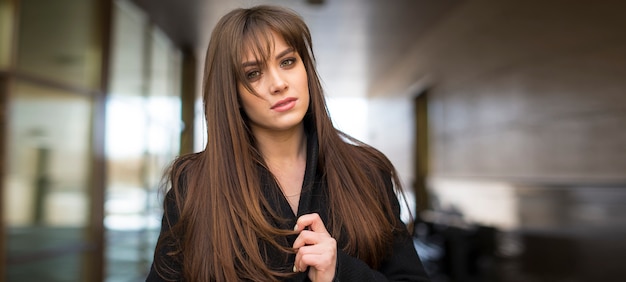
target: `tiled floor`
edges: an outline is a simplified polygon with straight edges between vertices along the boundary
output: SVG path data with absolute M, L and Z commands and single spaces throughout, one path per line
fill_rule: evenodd
M 108 248 L 106 254 L 107 261 L 106 282 L 125 282 L 144 281 L 151 265 L 154 249 L 154 245 L 158 236 L 158 230 L 152 230 L 148 231 L 108 231 L 107 237 L 108 243 Z
M 78 228 L 27 227 L 22 228 L 12 228 L 8 233 L 9 258 L 6 281 L 13 282 L 47 281 L 52 282 L 82 282 L 84 278 L 84 269 L 89 267 L 82 253 L 70 250 L 82 239 L 83 230 Z M 115 231 L 111 230 L 106 233 L 107 247 L 105 252 L 106 268 L 106 282 L 125 282 L 144 281 L 151 264 L 155 241 L 158 235 L 158 230 L 134 231 Z
M 454 254 L 457 264 L 444 270 L 442 274 L 436 277 L 436 282 L 460 281 L 505 282 L 597 282 L 623 282 L 626 275 L 626 207 L 626 188 L 614 186 L 606 187 L 565 187 L 515 186 L 515 190 L 519 227 L 513 230 L 497 231 L 500 235 L 495 237 L 496 253 L 487 260 L 478 265 L 479 272 L 469 273 L 468 269 L 476 266 L 474 245 L 480 243 L 473 240 L 468 231 L 451 232 L 450 227 L 439 233 L 444 235 L 448 254 Z M 513 254 L 500 251 L 506 248 L 505 243 L 515 245 Z M 479 197 L 483 196 L 478 190 L 474 192 L 463 190 L 464 196 L 473 195 Z M 499 201 L 496 197 L 488 201 Z M 508 238 L 507 243 L 501 238 Z

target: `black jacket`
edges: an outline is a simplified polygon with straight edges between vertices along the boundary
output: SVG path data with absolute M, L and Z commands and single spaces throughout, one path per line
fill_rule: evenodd
M 412 239 L 407 232 L 396 232 L 391 256 L 385 260 L 378 269 L 372 269 L 365 263 L 341 250 L 345 243 L 338 240 L 337 244 L 337 267 L 334 281 L 429 281 L 414 247 Z M 272 179 L 268 171 L 260 167 L 261 172 L 264 196 L 286 222 L 275 220 L 273 222 L 275 226 L 285 229 L 292 229 L 298 216 L 310 213 L 318 213 L 326 225 L 328 221 L 328 204 L 327 189 L 320 171 L 317 168 L 318 161 L 317 142 L 315 134 L 309 134 L 307 145 L 307 162 L 301 195 L 298 207 L 298 214 L 294 215 L 289 204 L 276 183 Z M 268 247 L 267 264 L 274 269 L 282 269 L 288 271 L 292 269 L 295 255 L 284 255 L 277 250 Z M 309 281 L 307 273 L 303 272 L 286 281 Z M 162 281 L 152 267 L 146 281 Z M 399 217 L 400 209 L 395 193 L 392 198 L 395 210 L 395 215 Z M 172 197 L 166 197 L 167 209 L 171 212 L 175 210 L 174 202 L 168 200 Z M 297 236 L 293 236 L 284 239 L 285 246 L 291 246 Z M 390 177 L 386 188 L 389 193 L 393 193 L 392 183 Z M 155 250 L 155 255 L 164 255 L 164 250 Z M 172 224 L 177 220 L 176 216 L 170 218 Z M 162 235 L 167 225 L 163 224 L 161 234 Z M 174 267 L 180 269 L 180 265 L 174 263 Z M 399 230 L 406 230 L 405 226 L 401 226 Z

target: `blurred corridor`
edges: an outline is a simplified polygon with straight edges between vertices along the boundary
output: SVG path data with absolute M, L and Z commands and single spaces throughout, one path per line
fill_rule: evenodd
M 159 191 L 163 171 L 176 155 L 202 150 L 204 141 L 203 116 L 200 95 L 204 49 L 215 21 L 232 8 L 264 3 L 291 7 L 302 15 L 310 27 L 331 116 L 339 129 L 381 150 L 393 161 L 406 188 L 410 211 L 415 215 L 415 245 L 434 281 L 534 282 L 539 281 L 623 281 L 626 271 L 626 141 L 626 1 L 593 1 L 393 0 L 275 0 L 271 1 L 175 0 L 0 0 L 0 214 L 3 228 L 0 237 L 0 281 L 143 281 L 149 268 L 160 225 L 162 195 Z

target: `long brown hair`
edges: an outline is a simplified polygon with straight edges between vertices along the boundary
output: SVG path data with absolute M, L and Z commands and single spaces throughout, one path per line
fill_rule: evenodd
M 237 88 L 239 81 L 251 90 L 240 65 L 245 51 L 252 50 L 261 63 L 270 55 L 271 31 L 282 36 L 286 43 L 298 52 L 307 72 L 311 103 L 305 117 L 317 135 L 319 156 L 318 163 L 329 191 L 329 220 L 326 227 L 339 242 L 345 242 L 344 251 L 362 260 L 372 267 L 377 267 L 388 253 L 394 230 L 401 224 L 395 216 L 390 194 L 386 188 L 392 178 L 398 189 L 400 184 L 394 168 L 387 158 L 378 151 L 348 136 L 334 128 L 329 116 L 315 65 L 310 32 L 302 19 L 294 11 L 272 6 L 258 6 L 248 9 L 236 9 L 225 15 L 218 23 L 213 31 L 206 55 L 203 86 L 203 93 L 207 132 L 207 145 L 203 152 L 179 157 L 173 164 L 168 175 L 171 191 L 168 195 L 178 208 L 172 212 L 180 216 L 175 225 L 166 220 L 169 230 L 158 242 L 157 249 L 164 247 L 172 258 L 183 266 L 180 275 L 189 281 L 232 281 L 244 279 L 273 281 L 290 274 L 268 268 L 259 246 L 261 241 L 287 253 L 294 251 L 278 243 L 276 238 L 292 235 L 294 231 L 277 229 L 267 220 L 264 210 L 275 216 L 274 210 L 263 197 L 258 167 L 263 161 L 253 142 L 245 117 L 240 109 Z M 155 256 L 155 267 L 164 278 L 175 270 Z

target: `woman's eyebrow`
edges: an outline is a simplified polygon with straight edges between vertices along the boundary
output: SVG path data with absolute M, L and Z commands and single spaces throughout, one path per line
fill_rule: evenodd
M 290 47 L 288 48 L 276 55 L 276 59 L 279 59 L 289 54 L 294 52 L 294 48 Z M 256 61 L 247 61 L 242 63 L 242 65 L 244 68 L 252 66 L 256 66 L 259 65 L 258 61 L 254 60 Z
M 252 66 L 255 66 L 259 64 L 258 61 L 249 61 L 242 63 L 242 65 L 244 68 Z
M 290 53 L 294 52 L 294 49 L 291 47 L 288 48 L 281 52 L 276 56 L 276 59 L 278 59 Z

